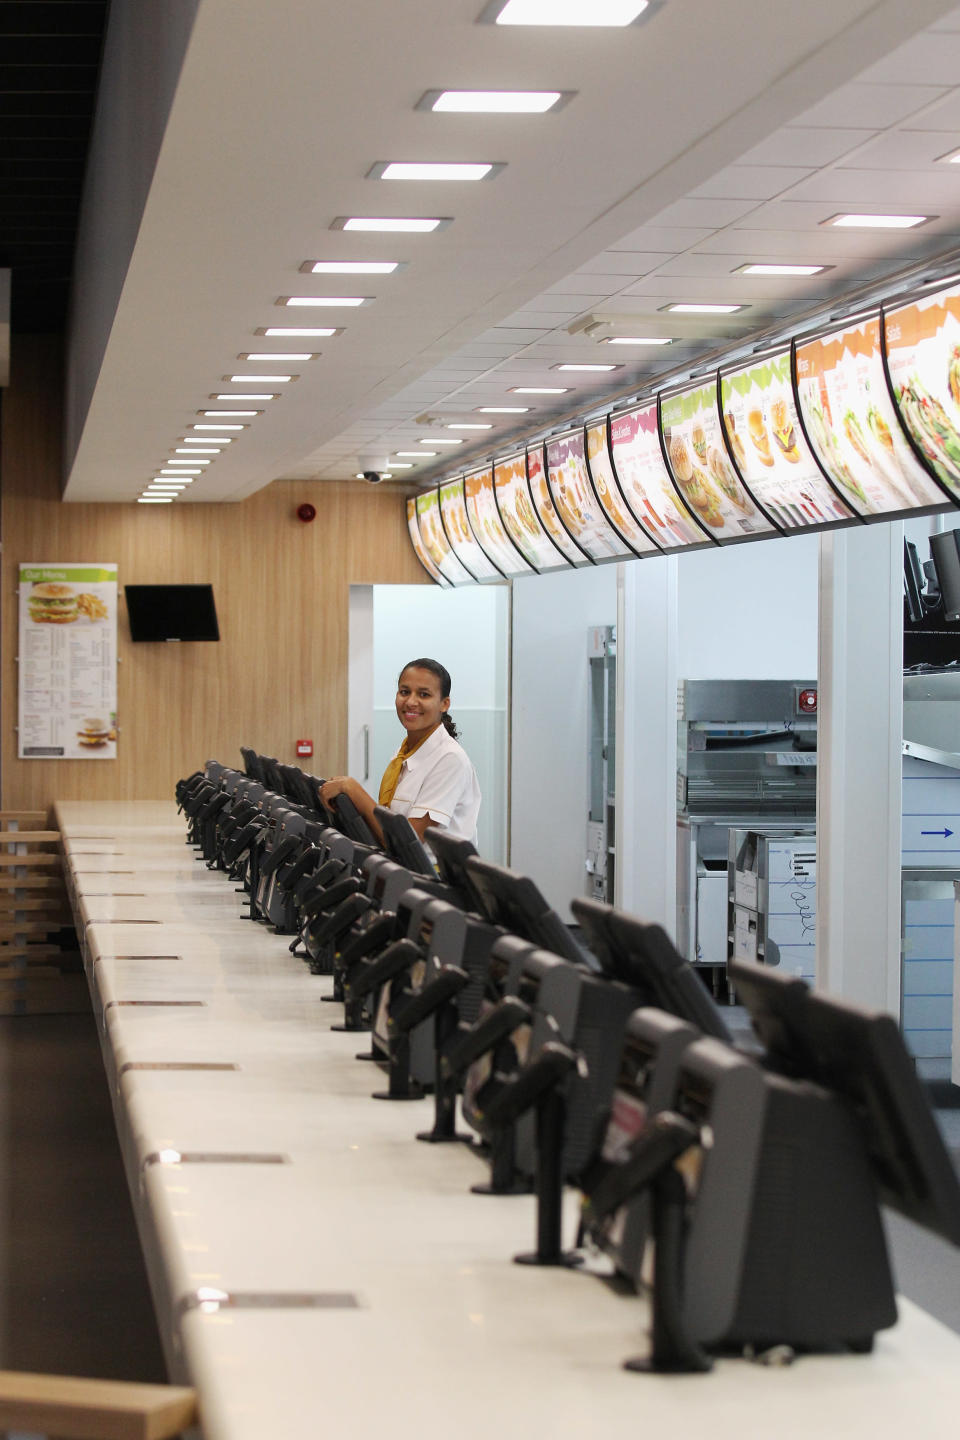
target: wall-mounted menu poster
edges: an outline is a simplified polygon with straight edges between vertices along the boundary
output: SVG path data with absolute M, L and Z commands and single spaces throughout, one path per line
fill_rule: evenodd
M 452 550 L 441 520 L 438 489 L 432 489 L 416 496 L 416 507 L 421 539 L 428 554 L 444 577 L 454 585 L 473 583 L 473 577 L 463 566 Z
M 900 416 L 907 430 L 933 470 L 954 497 L 960 499 L 960 284 L 884 312 L 884 336 L 889 371 Z
M 609 521 L 631 548 L 639 554 L 656 552 L 656 547 L 634 518 L 627 506 L 614 473 L 609 450 L 606 419 L 587 427 L 586 442 L 589 467 L 597 497 Z
M 19 567 L 19 649 L 18 758 L 115 759 L 117 751 L 117 568 L 116 564 L 71 563 L 63 564 L 24 564 Z
M 547 441 L 545 449 L 548 481 L 552 498 L 561 519 L 575 540 L 595 561 L 631 555 L 628 547 L 607 520 L 593 491 L 586 460 L 585 431 L 579 428 L 566 434 Z
M 726 450 L 721 427 L 716 380 L 661 398 L 661 422 L 664 450 L 676 485 L 688 506 L 719 542 L 776 533 L 775 528 L 759 509 L 734 470 Z
M 495 462 L 494 473 L 495 494 L 502 521 L 511 539 L 529 564 L 539 572 L 570 567 L 564 557 L 554 546 L 534 510 L 528 486 L 525 453 L 520 453 Z
M 528 481 L 535 509 L 545 531 L 567 560 L 574 566 L 589 564 L 588 557 L 573 540 L 564 528 L 555 508 L 549 489 L 543 446 L 538 445 L 527 451 L 526 457 Z
M 857 515 L 890 516 L 945 504 L 945 494 L 920 466 L 903 435 L 886 382 L 881 355 L 879 314 L 797 345 L 795 355 L 797 391 L 803 423 L 817 458 Z
M 443 576 L 425 549 L 420 533 L 415 498 L 407 498 L 406 506 L 407 512 L 408 532 L 417 558 L 423 567 L 434 581 L 443 586 L 449 586 L 450 582 Z
M 636 409 L 611 416 L 610 429 L 613 464 L 624 496 L 634 516 L 662 549 L 674 551 L 710 543 L 678 499 L 662 456 L 657 418 L 657 403 L 653 401 Z
M 510 540 L 499 514 L 494 493 L 492 467 L 465 475 L 464 484 L 467 513 L 475 538 L 501 573 L 511 578 L 532 573 L 531 568 Z
M 722 422 L 737 469 L 751 492 L 783 530 L 827 526 L 852 519 L 854 514 L 827 483 L 803 435 L 793 395 L 790 348 L 749 362 L 721 374 L 721 400 Z
M 446 533 L 455 554 L 462 564 L 477 581 L 498 580 L 502 578 L 475 540 L 470 528 L 465 505 L 463 476 L 440 484 L 439 488 L 441 515 Z

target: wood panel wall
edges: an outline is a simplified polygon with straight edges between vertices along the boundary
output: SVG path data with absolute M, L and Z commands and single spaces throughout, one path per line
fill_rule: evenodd
M 241 766 L 240 744 L 294 763 L 296 738 L 313 737 L 315 758 L 304 766 L 321 775 L 342 773 L 346 763 L 348 610 L 350 583 L 431 583 L 415 559 L 407 537 L 404 501 L 397 491 L 325 482 L 277 481 L 239 504 L 65 504 L 60 501 L 62 384 L 59 343 L 52 337 L 18 337 L 12 357 L 12 387 L 3 395 L 0 677 L 2 806 L 42 809 L 56 799 L 170 798 L 176 780 L 212 757 Z M 120 569 L 117 760 L 17 760 L 17 568 L 22 562 L 115 561 Z M 213 583 L 222 638 L 220 642 L 173 645 L 131 644 L 122 597 L 123 583 Z M 307 500 L 317 508 L 317 520 L 305 525 L 294 517 L 297 505 Z

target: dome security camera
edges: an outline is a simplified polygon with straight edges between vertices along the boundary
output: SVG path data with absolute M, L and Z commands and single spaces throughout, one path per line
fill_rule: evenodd
M 366 470 L 362 472 L 362 478 L 370 484 L 380 484 L 383 478 L 380 472 L 372 470 Z

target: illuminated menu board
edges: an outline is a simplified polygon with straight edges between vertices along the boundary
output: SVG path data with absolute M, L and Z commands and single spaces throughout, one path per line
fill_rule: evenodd
M 801 431 L 793 393 L 789 348 L 728 371 L 721 376 L 721 413 L 729 450 L 739 472 L 752 493 L 783 530 L 830 525 L 853 518 L 853 513 L 827 483 Z
M 657 418 L 657 405 L 654 401 L 636 409 L 611 416 L 610 429 L 612 459 L 622 492 L 635 518 L 662 549 L 675 551 L 709 543 L 704 534 L 678 499 L 662 456 Z
M 533 573 L 531 568 L 509 539 L 498 512 L 494 493 L 492 468 L 488 467 L 464 477 L 464 486 L 467 514 L 475 537 L 489 558 L 502 574 L 512 577 Z
M 555 508 L 548 483 L 543 446 L 541 445 L 527 451 L 526 457 L 528 482 L 535 509 L 545 531 L 564 557 L 574 566 L 589 564 L 588 557 L 573 540 L 563 526 Z
M 574 539 L 595 561 L 631 555 L 631 551 L 607 520 L 593 491 L 586 459 L 585 431 L 580 428 L 567 434 L 548 441 L 545 448 L 548 482 L 551 495 L 560 518 Z
M 863 516 L 888 516 L 944 504 L 944 493 L 917 462 L 903 433 L 885 380 L 880 345 L 880 320 L 877 314 L 840 330 L 797 344 L 795 351 L 795 372 L 800 411 L 810 443 L 820 463 L 855 512 Z
M 406 501 L 408 530 L 415 554 L 423 567 L 434 581 L 443 586 L 449 586 L 450 582 L 443 576 L 425 549 L 420 533 L 415 499 L 411 497 Z
M 441 520 L 439 494 L 437 488 L 421 493 L 416 498 L 416 507 L 421 539 L 425 549 L 443 576 L 454 585 L 473 583 L 473 577 L 464 567 L 453 552 Z
M 463 477 L 458 477 L 439 486 L 441 516 L 445 530 L 455 555 L 476 580 L 497 580 L 501 578 L 500 573 L 491 563 L 474 538 L 469 525 L 465 502 Z
M 657 548 L 633 517 L 625 501 L 614 473 L 609 450 L 606 419 L 587 427 L 586 434 L 587 458 L 595 492 L 603 510 L 611 524 L 633 551 L 639 554 L 655 552 Z
M 674 481 L 685 503 L 719 542 L 776 533 L 776 529 L 758 508 L 736 473 L 727 453 L 721 428 L 716 380 L 661 399 L 661 424 L 664 449 Z
M 884 313 L 884 338 L 889 372 L 899 413 L 905 427 L 937 477 L 954 497 L 960 500 L 960 284 L 893 309 Z
M 528 563 L 539 572 L 548 570 L 569 568 L 568 562 L 552 543 L 534 510 L 527 481 L 526 455 L 522 452 L 495 462 L 494 481 L 496 499 L 502 521 L 510 537 Z

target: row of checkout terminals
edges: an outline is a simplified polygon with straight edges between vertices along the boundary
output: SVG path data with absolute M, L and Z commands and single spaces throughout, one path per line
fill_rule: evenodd
M 333 977 L 329 1001 L 343 1008 L 335 1028 L 359 1036 L 358 1064 L 370 1064 L 375 1102 L 396 1103 L 433 1094 L 433 1125 L 416 1138 L 425 1144 L 470 1144 L 478 1158 L 477 1192 L 493 1197 L 530 1190 L 536 1195 L 536 1231 L 519 1263 L 552 1267 L 590 1261 L 612 1283 L 651 1294 L 653 1322 L 649 1356 L 626 1364 L 659 1372 L 705 1372 L 719 1353 L 785 1358 L 814 1350 L 870 1351 L 876 1333 L 896 1322 L 896 1306 L 880 1206 L 891 1206 L 953 1244 L 960 1245 L 960 1184 L 895 1021 L 812 991 L 805 982 L 748 962 L 731 962 L 731 979 L 752 1020 L 755 1041 L 734 1043 L 719 1007 L 663 929 L 593 899 L 573 899 L 574 927 L 549 908 L 533 879 L 482 859 L 470 843 L 430 829 L 428 852 L 405 819 L 378 807 L 383 848 L 343 795 L 335 813 L 322 807 L 318 778 L 245 750 L 243 772 L 212 761 L 176 788 L 198 856 L 247 893 L 249 919 L 286 935 L 313 975 Z M 565 1234 L 563 1194 L 566 1186 L 581 1193 L 577 1232 Z

